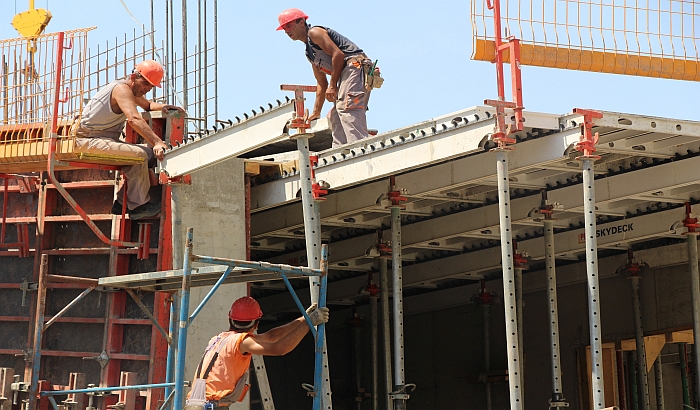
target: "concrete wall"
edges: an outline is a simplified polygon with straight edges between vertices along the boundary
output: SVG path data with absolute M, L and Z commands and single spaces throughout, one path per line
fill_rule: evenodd
M 463 408 L 468 409 L 485 409 L 485 384 L 475 382 L 483 368 L 483 308 L 469 303 L 469 298 L 478 292 L 478 284 L 405 297 L 405 345 L 406 381 L 419 386 L 408 401 L 411 409 Z M 685 244 L 638 252 L 636 256 L 656 267 L 648 272 L 641 281 L 641 295 L 645 333 L 660 333 L 664 330 L 691 327 L 689 271 L 685 265 L 658 267 L 665 264 L 681 263 L 685 252 Z M 545 408 L 551 396 L 551 379 L 548 310 L 545 274 L 541 271 L 526 273 L 524 277 L 524 304 L 525 408 Z M 581 400 L 577 354 L 589 344 L 585 263 L 578 263 L 558 268 L 561 359 L 562 363 L 564 394 L 573 409 L 582 409 L 586 403 Z M 615 274 L 616 269 L 627 261 L 625 255 L 600 259 L 602 327 L 605 343 L 634 338 L 630 280 Z M 334 409 L 356 409 L 352 330 L 347 323 L 351 310 L 337 308 L 333 311 L 328 337 Z M 300 408 L 311 404 L 299 387 L 300 382 L 310 382 L 313 359 L 311 341 L 309 337 L 290 356 L 268 360 L 268 367 L 274 399 L 280 408 Z M 662 352 L 666 408 L 682 408 L 677 345 L 667 345 Z M 505 331 L 502 303 L 491 307 L 491 371 L 506 370 Z M 371 391 L 370 323 L 364 322 L 362 330 L 362 384 L 367 391 Z M 494 410 L 509 409 L 507 383 L 497 383 L 492 386 L 492 406 Z M 488 289 L 502 294 L 502 282 L 496 280 L 488 282 Z M 655 409 L 653 370 L 650 379 L 651 406 Z M 368 306 L 358 306 L 358 312 L 369 318 Z M 364 399 L 362 409 L 371 409 L 370 399 Z
M 178 198 L 178 212 L 181 216 L 180 238 L 184 238 L 188 227 L 194 228 L 194 240 L 193 245 L 195 254 L 230 258 L 245 259 L 245 193 L 243 160 L 234 159 L 203 169 L 192 174 L 192 184 L 176 187 Z M 244 285 L 223 285 L 213 296 L 189 328 L 188 335 L 186 368 L 185 373 L 186 380 L 190 380 L 193 376 L 202 354 L 210 338 L 222 331 L 228 330 L 228 312 L 233 301 L 246 294 L 248 288 Z M 210 287 L 191 288 L 190 313 L 194 310 L 208 292 Z M 247 401 L 231 409 L 249 408 Z

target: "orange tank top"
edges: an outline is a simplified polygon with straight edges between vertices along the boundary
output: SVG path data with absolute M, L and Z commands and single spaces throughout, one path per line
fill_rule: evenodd
M 248 369 L 252 358 L 251 354 L 243 355 L 240 351 L 240 343 L 248 337 L 255 337 L 250 333 L 238 333 L 232 332 L 223 332 L 210 340 L 208 345 L 215 343 L 204 358 L 202 374 L 211 360 L 223 339 L 226 335 L 231 334 L 231 336 L 224 341 L 227 344 L 220 349 L 219 355 L 210 372 L 206 380 L 206 399 L 214 401 L 219 400 L 233 392 L 238 381 Z

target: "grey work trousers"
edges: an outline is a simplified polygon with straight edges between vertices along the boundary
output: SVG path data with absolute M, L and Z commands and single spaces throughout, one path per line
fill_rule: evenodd
M 154 156 L 152 148 L 144 144 L 131 144 L 123 142 L 107 137 L 95 137 L 81 138 L 79 136 L 76 140 L 76 152 L 112 154 L 117 155 L 143 158 L 143 162 L 137 165 L 121 166 L 121 172 L 126 176 L 127 184 L 127 209 L 132 210 L 139 206 L 148 202 L 150 198 L 149 195 L 150 183 L 148 163 Z M 123 185 L 116 197 L 123 203 Z
M 365 88 L 364 78 L 362 64 L 358 68 L 350 62 L 347 62 L 339 80 L 338 99 L 329 113 L 333 141 L 332 146 L 335 147 L 345 144 L 352 143 L 368 137 L 368 131 L 366 117 L 367 104 L 370 96 L 370 91 Z

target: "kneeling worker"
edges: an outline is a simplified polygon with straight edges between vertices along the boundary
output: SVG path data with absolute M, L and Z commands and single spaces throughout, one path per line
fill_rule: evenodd
M 206 386 L 206 402 L 214 409 L 225 410 L 233 403 L 243 400 L 247 391 L 248 371 L 253 354 L 265 356 L 280 356 L 289 353 L 298 345 L 310 329 L 303 316 L 285 325 L 279 326 L 261 334 L 255 334 L 260 320 L 263 314 L 258 303 L 252 298 L 247 296 L 234 301 L 229 313 L 229 331 L 221 333 L 210 340 L 193 379 L 204 379 Z M 306 310 L 314 327 L 329 320 L 329 312 L 327 307 L 317 308 L 315 304 Z
M 84 108 L 80 122 L 76 130 L 76 150 L 80 152 L 99 153 L 143 158 L 143 163 L 136 165 L 122 166 L 121 169 L 127 180 L 127 209 L 131 219 L 138 219 L 156 216 L 160 211 L 160 201 L 149 202 L 150 179 L 149 174 L 149 162 L 154 157 L 162 161 L 166 145 L 154 132 L 138 111 L 137 106 L 146 111 L 153 111 L 173 109 L 184 111 L 180 108 L 150 101 L 143 97 L 154 87 L 159 87 L 164 74 L 163 68 L 157 61 L 147 60 L 138 64 L 130 75 L 124 79 L 113 81 L 96 93 Z M 146 140 L 148 144 L 130 144 L 119 140 L 126 121 L 140 135 Z M 112 207 L 112 214 L 122 214 L 123 187 Z

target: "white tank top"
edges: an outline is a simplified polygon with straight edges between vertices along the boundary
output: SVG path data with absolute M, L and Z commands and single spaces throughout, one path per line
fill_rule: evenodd
M 126 115 L 122 113 L 114 113 L 111 107 L 111 95 L 114 87 L 120 84 L 125 84 L 126 80 L 117 80 L 110 83 L 95 94 L 95 96 L 88 102 L 83 111 L 80 126 L 77 132 L 77 137 L 106 137 L 115 139 L 119 138 L 126 120 Z

